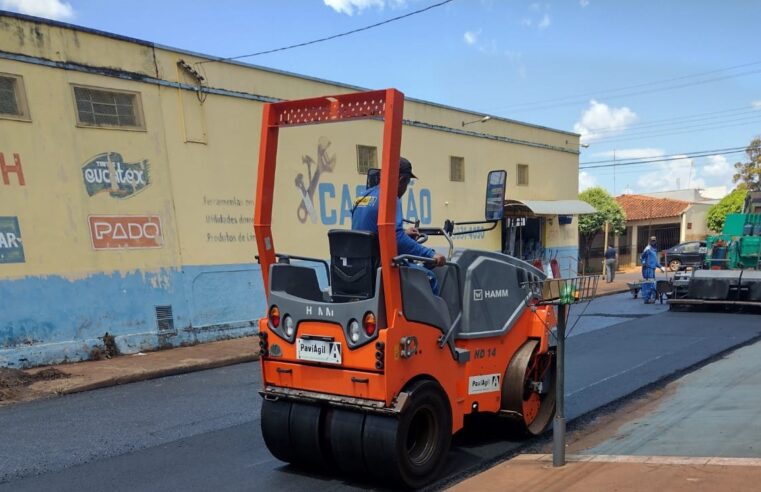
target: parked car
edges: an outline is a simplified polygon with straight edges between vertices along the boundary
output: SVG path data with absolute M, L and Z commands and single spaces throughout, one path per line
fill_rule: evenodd
M 666 265 L 673 271 L 675 271 L 689 267 L 698 268 L 702 267 L 706 251 L 706 241 L 691 241 L 678 244 L 663 252 L 662 264 Z

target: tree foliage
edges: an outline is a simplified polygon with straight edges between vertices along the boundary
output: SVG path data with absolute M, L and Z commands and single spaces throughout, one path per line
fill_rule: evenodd
M 727 214 L 734 213 L 740 213 L 742 210 L 747 191 L 744 187 L 733 190 L 730 194 L 726 196 L 718 203 L 709 208 L 707 215 L 707 225 L 710 230 L 717 232 L 722 232 L 725 220 Z
M 579 194 L 579 199 L 588 203 L 596 209 L 596 213 L 579 216 L 578 229 L 581 236 L 586 260 L 588 261 L 592 243 L 596 237 L 604 228 L 605 223 L 609 222 L 609 230 L 618 235 L 623 234 L 626 229 L 626 219 L 625 212 L 616 200 L 603 188 L 598 186 L 587 189 Z
M 733 177 L 733 182 L 736 183 L 744 184 L 747 189 L 751 191 L 761 191 L 761 137 L 756 137 L 745 150 L 748 160 L 747 162 L 738 162 L 734 165 L 736 172 Z

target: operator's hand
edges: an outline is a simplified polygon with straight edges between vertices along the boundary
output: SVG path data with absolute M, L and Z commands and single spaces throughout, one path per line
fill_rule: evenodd
M 445 256 L 439 253 L 435 253 L 433 260 L 435 261 L 435 265 L 438 267 L 443 266 L 446 262 L 447 260 Z
M 660 268 L 661 272 L 665 273 L 665 268 L 662 266 L 658 267 Z
M 407 235 L 414 239 L 417 239 L 420 235 L 419 230 L 415 227 L 411 227 L 405 230 Z

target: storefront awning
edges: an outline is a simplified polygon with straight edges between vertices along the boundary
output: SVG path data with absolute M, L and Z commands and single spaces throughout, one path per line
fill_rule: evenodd
M 571 215 L 592 214 L 597 211 L 589 204 L 580 200 L 504 200 L 505 216 L 558 215 Z

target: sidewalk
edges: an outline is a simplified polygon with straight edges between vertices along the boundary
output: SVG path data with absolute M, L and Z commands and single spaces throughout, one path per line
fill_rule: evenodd
M 44 371 L 40 380 L 11 388 L 4 399 L 0 392 L 0 406 L 20 402 L 79 392 L 173 375 L 209 369 L 257 360 L 259 351 L 258 336 L 251 336 L 159 351 L 118 356 L 111 359 L 96 361 L 89 361 L 30 369 L 26 371 L 17 371 L 20 376 L 35 375 Z
M 670 491 L 717 490 L 747 491 L 758 490 L 758 482 L 761 477 L 761 458 L 713 458 L 597 455 L 593 456 L 572 455 L 567 457 L 568 462 L 564 467 L 553 468 L 551 455 L 520 455 L 476 476 L 459 483 L 447 490 L 458 492 L 477 490 L 485 492 L 511 490 L 541 490 L 545 492 L 559 491 L 641 491 L 666 490 Z
M 605 277 L 600 278 L 597 291 L 597 295 L 605 295 L 630 291 L 627 282 L 637 282 L 642 279 L 640 269 L 637 270 L 621 271 L 616 272 L 615 280 L 611 283 L 606 283 Z

